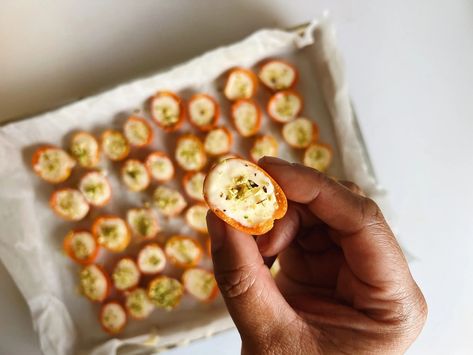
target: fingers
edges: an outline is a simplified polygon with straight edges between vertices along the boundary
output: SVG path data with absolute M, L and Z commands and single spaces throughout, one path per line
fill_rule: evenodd
M 293 240 L 299 233 L 300 228 L 312 227 L 322 222 L 306 209 L 307 206 L 289 202 L 288 210 L 285 216 L 281 219 L 274 221 L 274 227 L 267 233 L 257 238 L 257 242 L 261 255 L 268 257 L 276 255 L 283 251 Z M 319 233 L 317 240 L 311 239 L 303 238 L 309 245 L 314 243 L 316 248 L 320 249 L 333 244 L 329 239 L 324 236 L 328 233 Z M 337 181 L 354 193 L 364 196 L 363 191 L 351 181 Z M 310 247 L 309 250 L 313 251 Z
M 279 256 L 279 262 L 281 266 L 281 272 L 295 282 L 321 288 L 329 288 L 334 289 L 337 283 L 337 277 L 340 266 L 343 261 L 343 255 L 341 250 L 333 248 L 321 253 L 308 253 L 304 250 L 296 245 L 292 245 Z M 289 290 L 280 290 L 285 294 Z
M 277 288 L 268 269 L 264 264 L 255 241 L 252 236 L 238 231 L 226 224 L 210 211 L 207 216 L 207 221 L 211 242 L 215 276 L 220 289 L 230 314 L 243 337 L 251 340 L 257 337 L 270 336 L 272 331 L 280 325 L 278 319 L 282 322 L 286 322 L 285 318 L 290 319 L 296 315 L 289 307 Z
M 274 226 L 269 232 L 261 236 L 256 239 L 261 255 L 267 257 L 277 255 L 287 248 L 297 235 L 299 244 L 309 251 L 322 251 L 335 244 L 328 238 L 328 234 L 325 231 L 325 225 L 307 209 L 307 206 L 291 202 L 289 202 L 286 215 L 281 219 L 275 221 Z M 313 238 L 315 232 L 319 235 Z
M 406 262 L 398 244 L 386 223 L 379 208 L 373 201 L 358 195 L 316 170 L 297 164 L 290 164 L 280 159 L 265 156 L 259 163 L 281 186 L 289 200 L 305 204 L 312 213 L 340 235 L 339 241 L 348 265 L 357 277 L 366 283 L 377 286 L 399 282 L 410 276 Z
M 339 239 L 337 238 L 332 239 L 333 234 L 329 227 L 324 224 L 319 224 L 314 226 L 308 231 L 299 235 L 297 239 L 297 245 L 301 247 L 305 251 L 311 253 L 321 253 L 325 252 L 330 249 L 339 249 Z
M 289 204 L 287 212 L 283 218 L 275 221 L 272 229 L 264 235 L 260 236 L 256 239 L 261 255 L 268 257 L 276 255 L 290 244 L 297 234 L 301 225 L 301 218 L 295 204 Z
M 323 174 L 313 169 L 297 164 L 290 164 L 280 159 L 272 157 L 265 157 L 260 160 L 260 164 L 281 186 L 289 200 L 307 205 L 314 215 L 318 217 L 325 223 L 336 230 L 347 234 L 356 232 L 362 228 L 365 222 L 362 217 L 362 199 L 346 188 L 337 183 Z

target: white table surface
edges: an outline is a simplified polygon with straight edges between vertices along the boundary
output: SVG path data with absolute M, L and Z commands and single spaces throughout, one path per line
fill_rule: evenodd
M 419 260 L 411 264 L 412 272 L 426 296 L 430 310 L 428 323 L 420 337 L 410 350 L 409 354 L 465 354 L 473 352 L 473 49 L 473 2 L 469 0 L 390 0 L 380 1 L 240 0 L 236 1 L 202 0 L 164 0 L 38 1 L 2 0 L 0 4 L 0 120 L 32 114 L 96 92 L 122 82 L 188 59 L 214 47 L 236 41 L 262 27 L 288 26 L 307 21 L 329 8 L 338 27 L 339 44 L 344 54 L 352 95 L 360 121 L 379 179 L 390 192 L 392 204 L 398 214 L 398 224 L 404 244 Z M 2 265 L 0 263 L 0 354 L 40 354 L 38 341 L 31 325 L 26 304 Z M 183 348 L 172 350 L 169 354 L 240 354 L 240 340 L 236 331 L 231 331 L 207 340 L 202 340 Z

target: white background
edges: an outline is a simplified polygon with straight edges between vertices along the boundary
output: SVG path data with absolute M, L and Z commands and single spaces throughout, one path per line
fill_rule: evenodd
M 352 95 L 362 128 L 379 180 L 389 190 L 392 204 L 398 215 L 398 224 L 405 246 L 419 259 L 411 264 L 412 272 L 426 296 L 430 311 L 427 325 L 420 337 L 410 350 L 410 354 L 465 354 L 473 352 L 473 4 L 470 0 L 383 0 L 336 1 L 216 0 L 165 0 L 37 1 L 1 0 L 0 5 L 0 121 L 48 109 L 185 60 L 217 46 L 237 41 L 261 27 L 289 26 L 304 22 L 330 9 L 338 30 L 339 45 L 344 55 Z M 0 263 L 0 354 L 39 354 L 38 341 L 30 323 L 27 307 L 5 270 Z M 174 354 L 239 354 L 239 337 L 235 330 L 170 352 Z

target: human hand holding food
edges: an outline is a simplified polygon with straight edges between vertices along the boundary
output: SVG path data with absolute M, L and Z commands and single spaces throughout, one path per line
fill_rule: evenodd
M 283 218 L 275 220 L 273 229 L 255 240 L 253 236 L 235 229 L 210 212 L 208 216 L 208 226 L 212 241 L 212 254 L 216 278 L 230 313 L 241 335 L 243 352 L 252 354 L 365 353 L 395 354 L 404 352 L 416 338 L 423 326 L 427 313 L 426 303 L 420 290 L 413 279 L 400 247 L 377 205 L 371 200 L 360 195 L 355 185 L 338 183 L 315 170 L 275 158 L 263 158 L 260 162 L 261 167 L 280 185 L 289 201 L 287 212 Z M 269 258 L 278 255 L 281 268 L 274 280 L 264 262 L 264 257 Z

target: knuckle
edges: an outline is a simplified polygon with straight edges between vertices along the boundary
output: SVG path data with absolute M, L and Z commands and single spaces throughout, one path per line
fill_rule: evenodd
M 343 181 L 343 185 L 344 185 L 349 189 L 352 191 L 356 192 L 361 190 L 359 186 L 353 182 L 349 181 Z
M 375 201 L 370 198 L 365 197 L 361 197 L 361 204 L 362 218 L 365 223 L 378 223 L 383 220 L 382 214 L 380 209 L 376 203 Z
M 427 320 L 428 310 L 427 304 L 423 295 L 419 288 L 414 282 L 413 286 L 408 288 L 402 287 L 394 294 L 395 301 L 392 309 L 393 319 L 398 324 L 401 331 L 414 335 L 418 334 Z
M 375 237 L 378 244 L 387 255 L 402 255 L 403 253 L 395 237 L 385 219 L 381 210 L 374 200 L 362 196 L 361 205 L 361 217 L 363 228 L 367 228 L 374 239 Z
M 340 183 L 351 191 L 357 194 L 365 196 L 364 195 L 363 190 L 355 183 L 351 181 L 347 181 L 343 180 L 345 181 L 340 181 Z
M 216 273 L 215 276 L 221 292 L 224 297 L 229 298 L 235 298 L 243 295 L 247 293 L 254 284 L 256 280 L 256 273 L 257 265 L 245 265 L 236 268 Z
M 417 285 L 416 299 L 417 299 L 418 318 L 420 325 L 424 325 L 427 319 L 428 315 L 428 305 L 423 294 Z

